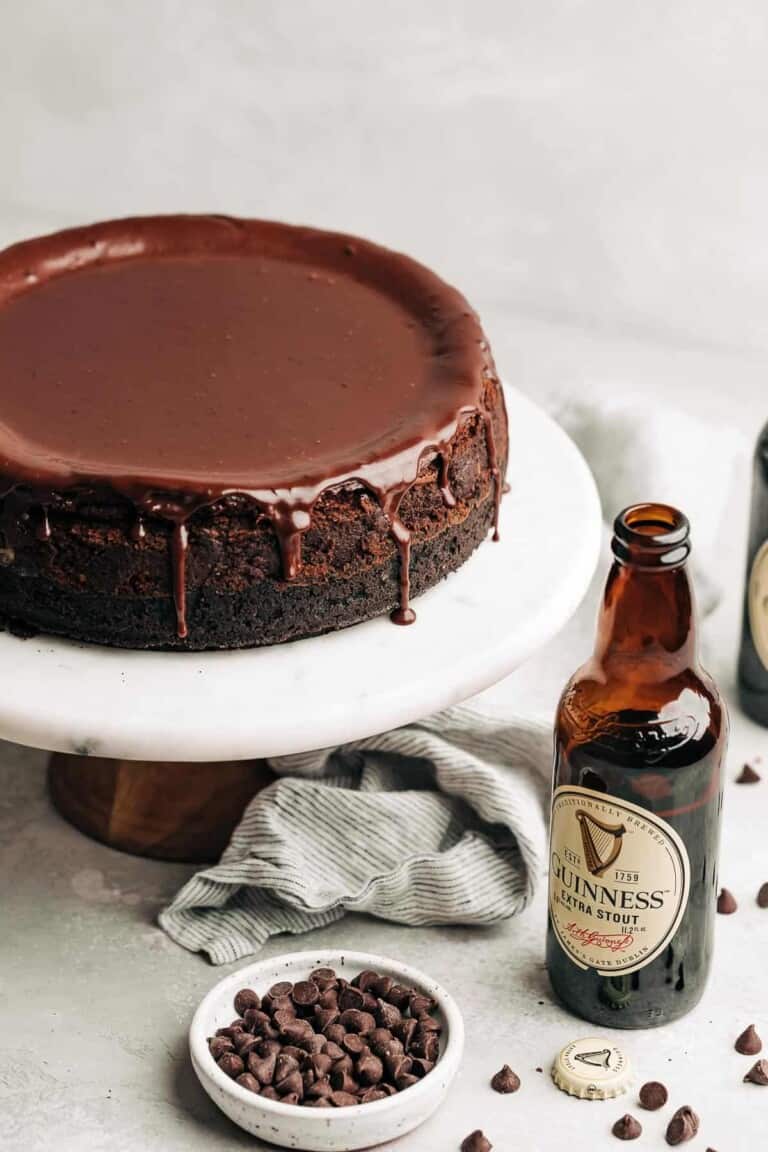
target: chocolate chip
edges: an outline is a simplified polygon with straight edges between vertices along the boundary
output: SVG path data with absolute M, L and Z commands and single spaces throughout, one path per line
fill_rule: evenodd
M 371 1049 L 379 1055 L 378 1048 L 385 1049 L 392 1040 L 394 1035 L 387 1028 L 377 1028 L 368 1034 L 367 1040 Z
M 768 881 L 767 883 L 762 884 L 757 895 L 757 903 L 759 907 L 763 909 L 768 908 Z
M 436 1007 L 434 1000 L 421 994 L 415 993 L 409 998 L 409 1005 L 412 1016 L 417 1017 L 428 1014 Z
M 683 1106 L 675 1112 L 667 1127 L 666 1134 L 666 1141 L 668 1145 L 673 1146 L 689 1141 L 697 1134 L 699 1127 L 699 1119 L 696 1113 L 688 1106 Z
M 358 1057 L 369 1050 L 365 1040 L 361 1035 L 354 1033 L 350 1033 L 345 1036 L 342 1046 L 345 1052 L 354 1057 Z
M 374 1030 L 376 1026 L 376 1021 L 374 1017 L 368 1013 L 354 1009 L 350 1009 L 342 1012 L 339 1023 L 347 1030 L 363 1035 Z
M 519 1090 L 521 1082 L 519 1078 L 509 1066 L 505 1064 L 493 1077 L 491 1081 L 491 1086 L 494 1091 L 503 1094 L 510 1094 Z
M 408 1088 L 413 1086 L 419 1082 L 419 1078 L 411 1073 L 407 1073 L 402 1076 L 397 1078 L 395 1083 L 398 1091 L 404 1091 Z
M 312 1099 L 316 1099 L 327 1098 L 331 1096 L 333 1090 L 330 1081 L 327 1077 L 322 1077 L 317 1079 L 313 1085 L 307 1089 L 307 1096 Z
M 365 970 L 352 980 L 352 987 L 363 993 L 369 990 L 380 979 L 379 974 L 371 970 Z
M 649 1111 L 655 1111 L 661 1108 L 667 1103 L 668 1097 L 668 1092 L 665 1086 L 660 1082 L 652 1081 L 644 1084 L 641 1088 L 639 1094 L 639 1101 L 642 1107 Z
M 410 1045 L 418 1027 L 418 1022 L 410 1017 L 401 1020 L 393 1027 L 392 1032 L 394 1036 L 400 1040 L 403 1044 L 405 1051 L 409 1051 Z
M 376 1014 L 378 1003 L 377 997 L 367 990 L 363 995 L 363 1001 L 362 1010 L 370 1013 L 374 1015 Z
M 335 1090 L 329 1098 L 332 1106 L 337 1107 L 346 1107 L 358 1104 L 358 1099 L 356 1095 L 342 1090 Z
M 296 1016 L 295 1009 L 292 1010 L 282 1009 L 275 1012 L 272 1019 L 275 1026 L 282 1030 L 286 1025 L 296 1021 Z
M 227 1052 L 234 1052 L 234 1043 L 230 1038 L 223 1036 L 214 1036 L 208 1040 L 209 1051 L 216 1061 Z
M 236 1083 L 247 1090 L 256 1094 L 260 1094 L 261 1087 L 257 1079 L 251 1074 L 246 1072 L 239 1075 L 236 1079 Z
M 727 888 L 722 888 L 717 900 L 717 912 L 721 914 L 728 915 L 735 913 L 738 907 L 736 900 L 732 893 Z
M 304 1106 L 314 1108 L 328 1108 L 332 1107 L 330 1099 L 324 1098 L 316 1098 L 318 1099 L 306 1100 L 304 1102 Z
M 273 1081 L 277 1057 L 275 1053 L 271 1053 L 263 1056 L 253 1052 L 248 1055 L 248 1069 L 262 1085 L 271 1085 Z
M 401 1021 L 402 1017 L 400 1009 L 380 998 L 376 1003 L 376 1014 L 378 1021 L 380 1027 L 391 1030 Z
M 612 1128 L 612 1132 L 614 1136 L 623 1141 L 628 1141 L 637 1139 L 642 1133 L 642 1127 L 635 1117 L 626 1114 L 615 1122 Z
M 346 1029 L 338 1022 L 327 1026 L 323 1031 L 327 1041 L 338 1045 L 342 1044 L 346 1034 Z
M 422 1078 L 432 1071 L 435 1066 L 433 1062 L 417 1058 L 412 1060 L 412 1074 L 418 1078 Z
M 312 1007 L 318 1002 L 320 994 L 319 990 L 316 984 L 310 981 L 301 981 L 294 986 L 292 994 L 292 999 L 295 1005 L 303 1009 Z
M 271 986 L 268 992 L 269 997 L 274 1000 L 284 997 L 290 997 L 293 990 L 293 983 L 286 981 L 276 983 Z
M 755 1029 L 754 1025 L 750 1025 L 741 1033 L 735 1042 L 735 1050 L 742 1055 L 757 1055 L 762 1049 L 762 1042 Z
M 437 1035 L 430 1034 L 422 1038 L 415 1038 L 410 1045 L 409 1053 L 420 1058 L 429 1060 L 433 1062 L 437 1060 L 439 1053 L 439 1041 Z
M 412 1068 L 412 1061 L 410 1057 L 404 1055 L 392 1054 L 387 1053 L 384 1057 L 383 1062 L 386 1068 L 389 1080 L 395 1082 L 402 1076 L 410 1073 Z
M 234 999 L 234 1008 L 240 1017 L 245 1017 L 245 1012 L 249 1009 L 260 1009 L 261 1005 L 261 1000 L 258 994 L 254 990 L 247 988 L 243 988 L 237 993 Z
M 314 982 L 320 991 L 324 992 L 335 987 L 337 983 L 337 977 L 334 969 L 321 967 L 310 972 L 310 980 Z
M 343 1058 L 345 1054 L 344 1048 L 332 1041 L 326 1041 L 322 1052 L 329 1057 L 334 1062 Z
M 417 1039 L 419 1034 L 433 1033 L 439 1036 L 442 1032 L 442 1026 L 438 1020 L 430 1016 L 422 1015 L 418 1017 Z
M 301 1041 L 312 1034 L 311 1026 L 307 1020 L 291 1020 L 281 1027 L 280 1032 L 283 1037 L 292 1044 L 301 1047 Z
M 364 993 L 359 989 L 350 985 L 340 993 L 338 1000 L 339 1007 L 342 1012 L 349 1010 L 362 1010 L 365 1000 Z
M 359 1096 L 359 1103 L 364 1104 L 371 1103 L 388 1098 L 388 1093 L 377 1087 L 371 1087 Z
M 322 1008 L 315 1005 L 314 1014 L 314 1018 L 316 1022 L 316 1026 L 322 1031 L 329 1025 L 338 1022 L 340 1014 L 337 1008 Z
M 381 1059 L 369 1052 L 361 1057 L 358 1061 L 357 1066 L 357 1073 L 360 1083 L 365 1086 L 372 1086 L 377 1084 L 382 1080 L 384 1073 L 383 1065 Z
M 329 1077 L 333 1090 L 356 1094 L 359 1087 L 357 1080 L 352 1076 L 351 1072 L 340 1067 L 341 1061 L 332 1070 Z
M 276 1090 L 270 1084 L 269 1086 L 262 1088 L 261 1094 L 262 1098 L 278 1101 L 280 1098 Z
M 277 1056 L 274 1077 L 276 1083 L 282 1081 L 295 1072 L 298 1072 L 300 1068 L 299 1060 L 295 1057 L 282 1052 Z
M 291 996 L 286 996 L 275 999 L 265 999 L 264 1006 L 273 1017 L 279 1012 L 287 1013 L 294 1017 L 297 1017 L 297 1010 Z
M 385 997 L 388 1002 L 403 1010 L 408 1006 L 408 1003 L 414 991 L 400 984 L 395 984 L 390 989 L 386 997 Z
M 259 1046 L 260 1042 L 258 1038 L 247 1033 L 242 1033 L 236 1038 L 235 1045 L 237 1053 L 241 1058 L 245 1059 L 250 1052 Z
M 231 1052 L 226 1052 L 221 1056 L 217 1062 L 218 1067 L 230 1078 L 235 1079 L 244 1072 L 245 1068 L 243 1060 L 237 1055 Z
M 744 1082 L 750 1082 L 762 1086 L 768 1085 L 768 1060 L 762 1059 L 756 1062 L 744 1077 Z M 221 1058 L 226 1059 L 226 1056 Z
M 476 1130 L 464 1139 L 461 1145 L 461 1152 L 491 1152 L 492 1146 L 481 1130 Z
M 303 1096 L 303 1082 L 301 1074 L 296 1070 L 280 1081 L 275 1076 L 275 1087 L 280 1097 L 284 1097 L 288 1095 L 295 1095 L 298 1102 Z
M 383 999 L 387 999 L 388 994 L 393 986 L 394 982 L 390 976 L 379 976 L 368 988 L 362 990 L 372 992 L 375 997 Z
M 740 773 L 736 778 L 735 782 L 738 784 L 751 784 L 760 782 L 761 778 L 755 769 L 750 765 L 745 763 L 742 768 Z
M 289 1093 L 280 1098 L 283 1104 L 297 1105 L 302 1102 L 302 1097 L 297 1093 Z
M 338 1000 L 339 994 L 336 986 L 325 989 L 320 996 L 318 1002 L 319 1007 L 323 1009 L 338 1009 Z

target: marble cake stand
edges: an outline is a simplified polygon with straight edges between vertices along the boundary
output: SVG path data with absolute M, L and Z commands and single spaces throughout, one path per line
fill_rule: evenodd
M 54 757 L 51 781 L 56 802 L 81 828 L 121 846 L 142 849 L 141 839 L 115 830 L 115 815 L 137 809 L 139 823 L 181 794 L 187 802 L 181 824 L 216 808 L 216 795 L 224 804 L 223 826 L 231 827 L 231 807 L 242 810 L 243 795 L 256 789 L 264 771 L 237 762 L 308 750 L 367 736 L 410 721 L 468 697 L 497 682 L 552 637 L 571 616 L 586 591 L 597 562 L 600 540 L 600 506 L 593 479 L 581 456 L 562 430 L 521 392 L 507 390 L 511 438 L 509 492 L 502 502 L 499 542 L 486 541 L 462 569 L 414 602 L 418 622 L 403 629 L 382 618 L 329 635 L 259 650 L 202 654 L 129 652 L 76 644 L 47 637 L 24 640 L 0 634 L 0 737 L 66 755 Z M 187 843 L 171 848 L 161 828 L 153 839 L 156 854 L 195 856 Z M 98 806 L 96 822 L 88 810 Z

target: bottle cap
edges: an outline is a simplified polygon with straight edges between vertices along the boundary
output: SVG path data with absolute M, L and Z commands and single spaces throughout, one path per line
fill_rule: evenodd
M 565 1046 L 556 1058 L 552 1071 L 553 1080 L 560 1089 L 579 1098 L 593 1100 L 602 1100 L 616 1097 L 625 1092 L 630 1084 L 632 1076 L 629 1060 L 615 1044 L 601 1037 L 593 1036 L 573 1041 Z

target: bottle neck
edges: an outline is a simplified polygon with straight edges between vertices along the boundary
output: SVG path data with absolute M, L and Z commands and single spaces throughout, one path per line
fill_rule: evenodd
M 698 668 L 698 661 L 692 591 L 686 568 L 686 561 L 690 550 L 688 521 L 682 513 L 669 505 L 648 503 L 630 506 L 615 519 L 612 546 L 615 560 L 608 579 L 599 620 L 595 659 L 605 669 L 610 668 L 615 677 L 662 681 L 688 668 Z
M 660 679 L 665 679 L 686 669 L 698 667 L 698 653 L 692 590 L 685 564 L 668 569 L 649 569 L 616 560 L 610 572 L 599 617 L 595 657 L 599 664 L 619 675 L 622 669 L 636 677 L 641 668 Z

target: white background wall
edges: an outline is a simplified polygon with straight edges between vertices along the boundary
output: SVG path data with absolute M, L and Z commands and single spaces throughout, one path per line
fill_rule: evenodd
M 212 210 L 264 215 L 358 231 L 414 253 L 460 285 L 484 315 L 573 323 L 588 330 L 745 351 L 750 358 L 768 356 L 768 130 L 768 4 L 759 0 L 270 0 L 0 0 L 0 240 L 97 217 L 158 210 Z

